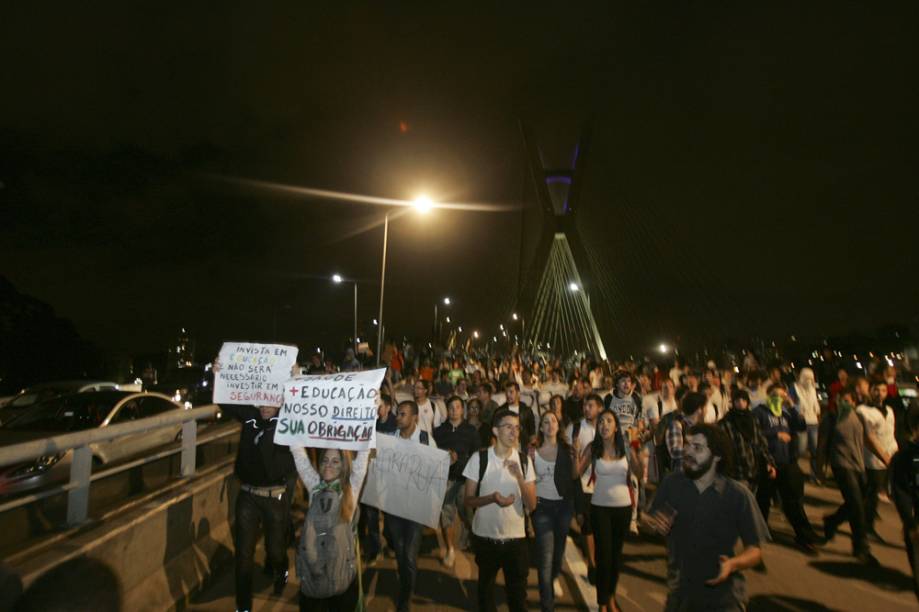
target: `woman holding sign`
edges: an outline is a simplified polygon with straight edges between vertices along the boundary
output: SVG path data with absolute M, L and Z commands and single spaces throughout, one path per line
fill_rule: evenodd
M 360 451 L 352 462 L 352 452 L 335 449 L 320 449 L 318 453 L 318 474 L 303 447 L 290 446 L 300 478 L 309 492 L 310 503 L 297 552 L 296 567 L 300 583 L 300 611 L 328 610 L 354 612 L 358 602 L 358 571 L 355 547 L 356 509 L 368 463 L 369 451 Z

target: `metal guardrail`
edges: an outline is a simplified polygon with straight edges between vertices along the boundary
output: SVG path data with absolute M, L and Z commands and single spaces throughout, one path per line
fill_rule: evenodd
M 68 493 L 67 508 L 67 524 L 72 526 L 85 522 L 88 516 L 90 485 L 92 481 L 172 454 L 181 453 L 180 475 L 184 478 L 194 476 L 196 469 L 197 421 L 214 417 L 220 408 L 216 404 L 189 410 L 175 411 L 126 423 L 55 436 L 0 448 L 0 466 L 11 465 L 67 451 L 73 449 L 69 483 L 55 488 L 50 491 L 16 500 L 0 506 L 0 510 L 8 510 L 64 491 Z M 182 425 L 181 446 L 113 468 L 97 475 L 92 475 L 92 459 L 91 444 L 113 440 L 124 436 L 146 432 L 178 424 Z M 229 430 L 201 441 L 211 441 L 236 432 Z

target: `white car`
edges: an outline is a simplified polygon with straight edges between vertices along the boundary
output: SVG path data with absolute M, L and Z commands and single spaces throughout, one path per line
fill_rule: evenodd
M 3 399 L 0 403 L 0 424 L 4 423 L 19 415 L 26 409 L 37 403 L 57 397 L 74 393 L 81 393 L 90 391 L 111 390 L 119 390 L 119 384 L 109 381 L 77 380 L 67 380 L 42 383 L 24 389 L 17 394 Z
M 0 447 L 40 438 L 123 423 L 184 409 L 182 405 L 159 393 L 105 390 L 67 395 L 42 402 L 0 427 Z M 54 482 L 66 482 L 69 478 L 69 469 L 72 458 L 72 451 L 47 456 L 22 464 L 0 468 L 0 494 L 18 493 Z M 94 463 L 103 465 L 142 454 L 149 450 L 178 440 L 181 424 L 121 437 L 114 440 L 90 445 Z

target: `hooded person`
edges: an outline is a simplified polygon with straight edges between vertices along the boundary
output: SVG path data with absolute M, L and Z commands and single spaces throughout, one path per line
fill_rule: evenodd
M 806 431 L 798 433 L 798 446 L 799 456 L 803 455 L 806 448 L 810 456 L 811 478 L 815 483 L 820 480 L 816 462 L 819 424 L 821 407 L 818 399 L 814 373 L 812 369 L 805 367 L 800 370 L 797 381 L 792 386 L 789 394 L 797 410 L 804 420 L 806 425 Z

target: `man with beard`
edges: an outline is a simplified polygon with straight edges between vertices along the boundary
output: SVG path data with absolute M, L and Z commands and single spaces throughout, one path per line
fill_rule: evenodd
M 667 537 L 669 593 L 665 607 L 665 611 L 745 611 L 748 602 L 742 570 L 754 567 L 762 561 L 761 545 L 770 536 L 752 494 L 747 488 L 724 475 L 730 469 L 731 457 L 730 443 L 717 427 L 707 424 L 695 424 L 687 433 L 683 457 L 683 471 L 670 474 L 663 480 L 645 520 L 649 527 Z M 744 543 L 741 554 L 733 554 L 738 538 Z

